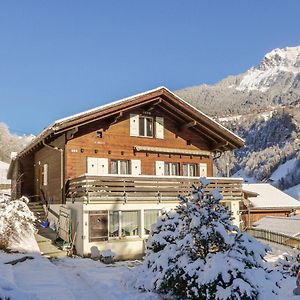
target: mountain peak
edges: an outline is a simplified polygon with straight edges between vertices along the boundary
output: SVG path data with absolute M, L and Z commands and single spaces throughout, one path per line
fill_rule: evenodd
M 266 54 L 261 62 L 257 67 L 253 67 L 244 74 L 240 82 L 236 87 L 236 90 L 244 91 L 247 90 L 257 90 L 263 92 L 267 91 L 270 87 L 275 85 L 279 82 L 282 82 L 284 77 L 286 79 L 292 84 L 294 79 L 300 72 L 300 46 L 294 46 L 296 47 L 277 48 Z

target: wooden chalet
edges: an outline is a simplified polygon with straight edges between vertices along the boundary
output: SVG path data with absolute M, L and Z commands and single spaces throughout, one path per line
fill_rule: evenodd
M 76 233 L 76 249 L 79 255 L 88 255 L 95 246 L 101 250 L 109 248 L 116 252 L 119 258 L 138 257 L 144 252 L 144 238 L 148 235 L 151 226 L 162 210 L 174 208 L 178 202 L 178 194 L 188 193 L 193 182 L 197 182 L 199 177 L 208 177 L 211 183 L 209 189 L 219 185 L 226 201 L 235 214 L 237 225 L 239 221 L 239 203 L 242 199 L 241 179 L 213 178 L 213 159 L 217 157 L 224 151 L 243 147 L 243 140 L 203 113 L 164 87 L 160 87 L 153 90 L 111 103 L 55 122 L 40 133 L 11 163 L 8 176 L 12 179 L 13 197 L 27 196 L 33 201 L 41 201 L 47 205 L 49 217 L 55 221 L 62 205 L 71 211 L 72 234 Z

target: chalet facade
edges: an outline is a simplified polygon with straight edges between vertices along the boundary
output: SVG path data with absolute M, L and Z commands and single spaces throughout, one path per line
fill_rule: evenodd
M 174 208 L 178 203 L 177 194 L 188 193 L 192 183 L 197 181 L 199 177 L 208 177 L 211 181 L 210 189 L 215 185 L 220 185 L 224 196 L 224 201 L 230 204 L 232 211 L 236 213 L 236 222 L 239 223 L 239 202 L 242 198 L 241 181 L 237 179 L 213 178 L 213 159 L 226 150 L 232 150 L 243 146 L 243 140 L 186 102 L 164 87 L 162 87 L 124 99 L 57 121 L 46 129 L 11 162 L 9 176 L 12 180 L 14 188 L 12 192 L 14 197 L 25 195 L 33 201 L 41 201 L 46 204 L 49 210 L 49 218 L 57 218 L 62 205 L 70 210 L 73 236 L 76 232 L 76 250 L 81 255 L 88 255 L 91 251 L 91 247 L 95 246 L 102 250 L 109 248 L 116 252 L 120 258 L 137 257 L 144 252 L 144 238 L 148 235 L 150 228 L 162 210 Z

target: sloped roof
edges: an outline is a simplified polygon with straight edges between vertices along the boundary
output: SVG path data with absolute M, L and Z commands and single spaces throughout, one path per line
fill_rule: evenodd
M 299 218 L 289 217 L 283 217 L 267 216 L 269 217 L 265 217 L 254 223 L 254 227 L 260 229 L 268 230 L 274 232 L 285 234 L 289 236 L 294 237 L 300 235 L 300 220 Z
M 78 126 L 82 126 L 83 125 L 101 118 L 106 118 L 117 114 L 122 110 L 127 111 L 141 105 L 155 103 L 155 101 L 159 108 L 172 112 L 176 115 L 182 114 L 183 118 L 187 120 L 187 121 L 196 120 L 195 128 L 198 126 L 203 132 L 207 131 L 210 134 L 215 137 L 216 143 L 216 147 L 220 146 L 224 150 L 228 150 L 243 147 L 244 145 L 244 140 L 187 102 L 176 95 L 165 87 L 162 86 L 157 88 L 100 106 L 62 119 L 57 120 L 41 132 L 24 150 L 20 152 L 18 156 L 21 156 L 25 154 L 43 140 L 55 134 L 56 135 Z
M 256 192 L 257 196 L 253 196 L 249 195 L 248 199 L 249 199 L 252 208 L 256 209 L 287 208 L 300 208 L 300 202 L 268 183 L 264 183 L 248 184 L 244 183 L 242 186 L 244 191 L 248 191 L 255 194 Z

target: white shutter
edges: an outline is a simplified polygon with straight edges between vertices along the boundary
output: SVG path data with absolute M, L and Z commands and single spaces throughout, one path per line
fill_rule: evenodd
M 137 175 L 141 175 L 141 160 L 131 160 L 131 174 L 136 176 Z
M 137 114 L 130 114 L 130 136 L 139 136 L 139 115 Z
M 47 186 L 48 182 L 48 164 L 44 164 L 43 167 L 43 185 L 46 186 Z
M 162 117 L 156 117 L 155 128 L 156 133 L 155 137 L 159 139 L 164 139 L 164 118 Z
M 98 175 L 98 158 L 90 157 L 88 157 L 87 160 L 87 171 L 88 175 Z
M 200 163 L 199 167 L 200 173 L 200 177 L 207 177 L 207 164 L 205 163 Z
M 97 161 L 97 175 L 107 175 L 108 173 L 108 158 L 98 158 Z
M 155 171 L 157 176 L 164 176 L 164 161 L 156 161 L 155 164 Z

